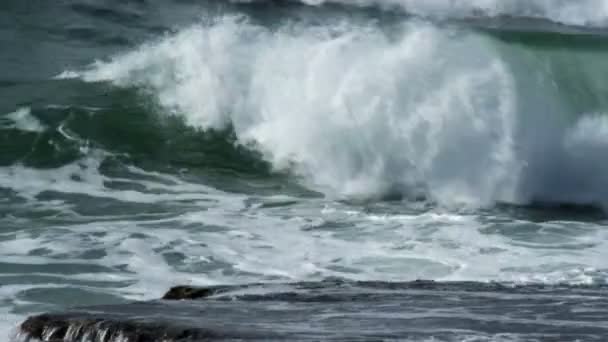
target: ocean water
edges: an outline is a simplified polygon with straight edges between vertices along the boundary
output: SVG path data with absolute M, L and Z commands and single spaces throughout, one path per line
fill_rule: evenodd
M 608 279 L 608 28 L 608 2 L 603 0 L 356 0 L 318 1 L 70 0 L 42 1 L 2 0 L 0 7 L 0 339 L 9 341 L 19 323 L 29 315 L 84 305 L 114 304 L 158 298 L 171 286 L 319 281 L 326 279 L 391 282 L 417 280 L 490 282 L 517 284 L 604 287 Z M 483 335 L 486 340 L 518 340 Z M 468 331 L 459 340 L 476 340 Z

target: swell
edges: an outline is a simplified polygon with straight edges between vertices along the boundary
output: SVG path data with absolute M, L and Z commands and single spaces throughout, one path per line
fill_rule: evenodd
M 397 15 L 407 15 L 440 20 L 484 19 L 507 18 L 523 18 L 538 19 L 556 23 L 599 28 L 608 26 L 608 6 L 603 0 L 586 0 L 574 2 L 570 1 L 516 0 L 466 0 L 462 1 L 436 0 L 429 1 L 421 0 L 288 0 L 235 0 L 234 3 L 251 7 L 261 7 L 274 10 L 298 7 L 300 5 L 305 5 L 322 8 L 326 10 L 343 10 L 352 11 L 358 9 L 377 13 L 381 12 Z
M 4 152 L 0 158 L 0 166 L 22 165 L 26 167 L 48 169 L 62 167 L 86 157 L 95 149 L 103 151 L 114 158 L 129 164 L 142 165 L 150 169 L 166 171 L 173 173 L 185 169 L 206 174 L 224 174 L 266 178 L 270 176 L 270 167 L 255 151 L 236 144 L 234 131 L 229 128 L 204 131 L 185 125 L 181 119 L 160 116 L 158 110 L 146 101 L 133 89 L 114 89 L 104 93 L 105 98 L 112 98 L 110 107 L 98 107 L 75 105 L 44 105 L 21 108 L 0 118 L 0 142 Z
M 230 10 L 244 11 L 270 18 L 296 13 L 301 15 L 326 13 L 331 16 L 340 14 L 377 16 L 385 20 L 398 17 L 411 16 L 439 20 L 475 20 L 521 18 L 535 19 L 552 23 L 599 29 L 608 27 L 608 5 L 602 0 L 583 0 L 574 2 L 566 0 L 464 0 L 460 1 L 442 0 L 250 0 L 210 0 L 202 3 L 193 1 L 176 1 L 158 2 L 101 0 L 95 1 L 58 1 L 36 8 L 11 0 L 2 4 L 2 9 L 14 16 L 23 16 L 26 21 L 28 15 L 36 14 L 52 13 L 52 20 L 80 21 L 80 17 L 85 17 L 105 26 L 109 23 L 114 23 L 124 27 L 159 29 L 178 22 L 183 23 L 183 18 L 191 18 L 202 11 L 209 13 Z M 36 23 L 36 25 L 45 25 L 45 23 Z
M 580 21 L 569 22 L 556 20 L 549 16 L 533 16 L 526 12 L 506 11 L 491 13 L 477 11 L 473 5 L 467 5 L 470 9 L 461 13 L 450 11 L 449 4 L 438 1 L 436 7 L 443 8 L 441 16 L 427 16 L 423 13 L 409 12 L 396 1 L 384 1 L 388 4 L 395 4 L 395 6 L 382 6 L 383 1 L 357 1 L 353 2 L 335 1 L 295 1 L 273 0 L 259 0 L 257 1 L 233 1 L 228 7 L 228 11 L 237 11 L 262 22 L 267 21 L 302 21 L 312 23 L 336 19 L 373 20 L 388 26 L 414 18 L 431 20 L 440 25 L 458 25 L 486 32 L 511 42 L 518 42 L 538 46 L 548 46 L 569 48 L 599 49 L 604 51 L 608 37 L 608 27 L 604 25 L 594 25 Z M 597 6 L 582 3 L 577 6 L 586 6 L 590 12 L 603 10 Z M 220 13 L 226 10 L 226 3 L 221 6 L 210 6 Z M 404 5 L 417 3 L 415 1 L 403 1 Z

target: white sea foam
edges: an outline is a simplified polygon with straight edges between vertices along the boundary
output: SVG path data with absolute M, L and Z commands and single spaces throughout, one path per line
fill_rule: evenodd
M 104 153 L 97 151 L 91 151 L 90 155 L 85 157 L 78 161 L 55 169 L 35 169 L 18 164 L 6 167 L 0 167 L 0 187 L 13 190 L 21 197 L 31 200 L 35 200 L 36 196 L 44 192 L 54 192 L 75 195 L 84 195 L 99 198 L 113 199 L 126 202 L 143 203 L 150 203 L 174 200 L 174 201 L 187 200 L 208 199 L 210 193 L 222 193 L 208 186 L 190 184 L 186 185 L 175 177 L 159 175 L 155 173 L 149 173 L 133 167 L 131 171 L 135 174 L 147 175 L 153 177 L 158 177 L 165 181 L 169 180 L 175 182 L 170 187 L 162 181 L 157 182 L 144 180 L 135 181 L 131 179 L 111 178 L 105 176 L 99 172 L 100 165 L 103 160 Z M 135 182 L 146 189 L 146 191 L 122 190 L 111 189 L 106 184 L 110 181 L 122 181 Z M 170 190 L 177 193 L 166 193 L 161 195 L 153 194 L 156 190 Z
M 0 118 L 0 127 L 8 128 L 12 128 L 23 131 L 30 132 L 43 132 L 46 128 L 36 117 L 31 114 L 31 109 L 27 107 L 24 107 L 19 109 Z
M 536 223 L 501 217 L 497 218 L 437 210 L 418 214 L 382 214 L 341 203 L 316 199 L 302 200 L 286 208 L 266 208 L 258 206 L 246 206 L 241 195 L 200 192 L 199 197 L 206 197 L 213 202 L 162 218 L 129 216 L 98 213 L 98 217 L 77 219 L 79 215 L 68 210 L 80 200 L 66 200 L 60 209 L 61 214 L 44 213 L 43 201 L 27 196 L 23 197 L 46 216 L 22 219 L 6 217 L 0 222 L 13 226 L 16 221 L 19 228 L 0 234 L 0 256 L 3 263 L 16 265 L 13 272 L 0 275 L 0 279 L 21 279 L 14 285 L 0 287 L 0 299 L 10 300 L 5 307 L 25 307 L 46 299 L 26 293 L 28 289 L 47 289 L 71 291 L 75 287 L 89 292 L 131 299 L 152 299 L 160 297 L 169 287 L 180 284 L 207 285 L 257 282 L 319 280 L 328 277 L 341 277 L 357 280 L 401 281 L 418 279 L 588 284 L 607 282 L 608 234 L 601 224 L 569 222 Z M 163 203 L 172 192 L 167 184 L 166 192 L 129 198 L 148 205 Z M 102 203 L 109 198 L 124 199 L 121 190 L 105 189 L 97 200 Z M 0 318 L 0 327 L 13 327 L 21 317 L 10 315 Z M 39 192 L 49 189 L 70 193 L 74 187 L 55 188 L 51 183 L 35 183 L 40 185 Z M 20 184 L 2 184 L 19 194 Z M 175 191 L 189 187 L 186 182 L 175 184 Z M 49 278 L 46 282 L 30 283 L 37 277 Z M 44 229 L 31 229 L 40 222 L 44 222 Z M 95 297 L 81 299 L 85 305 Z M 35 179 L 39 174 L 25 173 Z M 172 206 L 179 209 L 178 199 Z M 86 255 L 97 250 L 97 256 Z M 29 178 L 20 178 L 26 184 Z

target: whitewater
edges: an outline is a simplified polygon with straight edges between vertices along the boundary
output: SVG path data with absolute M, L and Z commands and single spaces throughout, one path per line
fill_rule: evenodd
M 555 80 L 552 74 L 565 57 L 556 53 L 536 56 L 548 59 L 548 70 L 541 70 L 542 61 L 518 60 L 517 51 L 504 51 L 487 38 L 454 29 L 438 29 L 422 21 L 386 28 L 391 36 L 373 24 L 352 25 L 344 21 L 322 28 L 293 23 L 274 32 L 252 24 L 244 17 L 224 17 L 208 25 L 195 25 L 157 43 L 147 44 L 137 50 L 94 65 L 93 69 L 77 74 L 87 82 L 109 81 L 119 86 L 139 86 L 153 94 L 157 102 L 172 114 L 184 116 L 186 123 L 201 130 L 234 128 L 239 143 L 257 150 L 279 170 L 292 168 L 323 193 L 340 196 L 371 196 L 394 192 L 415 196 L 424 194 L 438 203 L 484 205 L 502 202 L 525 204 L 533 201 L 603 205 L 605 198 L 605 166 L 600 160 L 608 145 L 606 134 L 608 122 L 601 106 L 580 113 L 567 107 L 571 104 L 559 92 L 570 82 L 581 82 L 596 86 L 597 79 Z M 573 68 L 592 68 L 574 59 Z
M 605 227 L 608 199 L 608 1 L 395 0 L 147 2 L 92 1 L 59 1 L 37 9 L 9 0 L 0 19 L 0 63 L 5 71 L 0 80 L 0 195 L 0 338 L 17 341 L 18 324 L 30 315 L 84 305 L 116 304 L 159 298 L 170 286 L 300 282 L 334 279 L 387 282 L 424 280 L 604 288 L 608 279 L 608 232 Z M 543 337 L 454 331 L 454 341 L 543 341 Z

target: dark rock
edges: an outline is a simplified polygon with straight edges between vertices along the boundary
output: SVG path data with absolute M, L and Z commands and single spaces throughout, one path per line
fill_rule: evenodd
M 217 292 L 213 289 L 209 288 L 197 288 L 185 286 L 177 286 L 172 288 L 164 295 L 162 299 L 167 300 L 183 300 L 187 299 L 190 300 L 204 298 L 211 296 Z
M 218 340 L 231 337 L 227 333 L 203 328 L 194 328 L 177 325 L 167 321 L 151 321 L 114 317 L 102 314 L 91 314 L 83 312 L 75 312 L 60 314 L 45 314 L 28 318 L 20 327 L 22 333 L 28 337 L 48 342 L 95 341 L 105 342 L 114 341 L 145 342 L 194 340 L 198 341 L 207 340 Z

